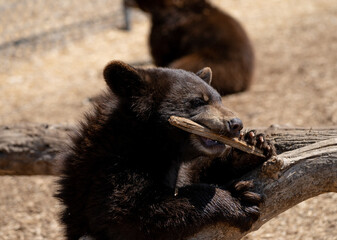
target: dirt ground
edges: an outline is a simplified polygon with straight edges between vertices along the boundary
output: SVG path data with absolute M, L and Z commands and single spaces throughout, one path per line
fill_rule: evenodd
M 255 47 L 257 61 L 254 85 L 249 91 L 223 98 L 224 104 L 236 111 L 247 127 L 266 127 L 272 124 L 312 127 L 321 126 L 337 126 L 337 5 L 335 0 L 214 0 L 213 3 L 231 14 L 241 21 L 248 32 Z M 148 19 L 144 16 L 132 22 L 132 31 L 128 32 L 113 30 L 89 37 L 60 49 L 33 55 L 29 58 L 12 62 L 12 67 L 5 73 L 0 71 L 0 125 L 27 122 L 52 123 L 76 123 L 90 106 L 88 98 L 95 95 L 105 87 L 101 75 L 103 67 L 109 60 L 118 59 L 131 63 L 145 63 L 151 61 L 147 46 L 147 38 L 149 27 Z M 61 208 L 52 196 L 56 188 L 54 182 L 56 177 L 46 176 L 20 177 L 2 176 L 0 180 L 0 239 L 53 239 L 62 239 L 62 229 L 57 220 L 57 214 Z M 337 240 L 337 194 L 329 193 L 308 200 L 292 208 L 264 225 L 257 231 L 249 235 L 244 239 L 268 239 L 285 240 L 294 239 Z

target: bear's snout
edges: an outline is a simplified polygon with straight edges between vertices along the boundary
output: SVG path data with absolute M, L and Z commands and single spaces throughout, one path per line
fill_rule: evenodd
M 243 125 L 242 121 L 238 118 L 237 117 L 228 119 L 229 118 L 224 117 L 220 117 L 218 118 L 213 116 L 202 118 L 199 114 L 198 118 L 192 118 L 191 120 L 195 121 L 198 123 L 219 134 L 224 135 L 228 137 L 238 137 L 243 127 Z
M 226 108 L 221 104 L 212 104 L 207 107 L 207 109 L 191 118 L 194 121 L 208 128 L 214 132 L 228 137 L 238 137 L 243 127 L 243 124 L 240 118 L 239 118 L 232 112 Z
M 242 121 L 238 118 L 234 118 L 232 119 L 228 122 L 229 126 L 230 134 L 234 137 L 238 137 L 240 134 L 241 129 L 242 131 L 243 125 Z

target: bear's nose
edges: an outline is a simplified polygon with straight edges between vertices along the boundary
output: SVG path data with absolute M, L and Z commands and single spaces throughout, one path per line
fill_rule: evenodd
M 241 120 L 238 118 L 234 118 L 229 121 L 229 127 L 231 135 L 235 137 L 238 137 L 242 128 L 243 128 L 243 124 Z

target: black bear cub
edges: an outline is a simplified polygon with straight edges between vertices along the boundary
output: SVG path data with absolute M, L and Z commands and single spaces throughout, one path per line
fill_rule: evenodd
M 213 74 L 212 86 L 222 95 L 245 91 L 251 84 L 253 76 L 254 62 L 254 55 L 253 48 L 245 31 L 239 22 L 228 14 L 213 6 L 205 0 L 125 0 L 127 4 L 132 5 L 134 1 L 141 9 L 150 14 L 152 25 L 149 41 L 150 50 L 156 66 L 166 66 L 195 72 L 205 66 L 211 67 Z
M 252 156 L 217 142 L 185 132 L 170 125 L 168 119 L 172 115 L 188 118 L 213 130 L 231 137 L 239 136 L 243 123 L 228 109 L 223 105 L 220 95 L 209 85 L 212 75 L 210 68 L 204 68 L 195 74 L 184 70 L 160 68 L 146 69 L 138 69 L 118 61 L 113 61 L 104 69 L 104 77 L 108 87 L 107 91 L 98 98 L 91 113 L 87 114 L 81 124 L 68 149 L 63 150 L 61 162 L 61 174 L 57 196 L 65 206 L 61 219 L 66 228 L 66 238 L 76 240 L 83 236 L 90 236 L 95 239 L 173 239 L 184 239 L 207 225 L 222 221 L 246 231 L 259 216 L 260 195 L 249 191 L 251 182 L 235 181 L 240 176 L 260 164 L 267 159 Z M 273 155 L 273 147 L 265 140 L 263 136 L 250 132 L 242 137 L 248 142 L 264 150 L 267 156 Z

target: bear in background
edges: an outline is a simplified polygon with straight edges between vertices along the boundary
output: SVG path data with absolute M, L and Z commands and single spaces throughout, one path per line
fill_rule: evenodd
M 156 65 L 186 70 L 195 72 L 205 66 L 211 67 L 213 73 L 213 79 L 211 84 L 221 95 L 225 95 L 239 92 L 247 90 L 250 86 L 253 78 L 254 60 L 254 54 L 252 46 L 246 33 L 238 21 L 226 13 L 219 10 L 204 0 L 125 0 L 125 5 L 134 6 L 137 4 L 140 9 L 150 14 L 152 22 L 152 26 L 149 40 L 149 44 L 152 56 Z
M 63 150 L 60 159 L 61 166 L 58 192 L 56 196 L 64 204 L 61 220 L 65 227 L 67 239 L 77 240 L 84 236 L 96 239 L 124 239 L 155 240 L 184 239 L 208 225 L 221 221 L 246 231 L 259 216 L 260 195 L 250 191 L 252 182 L 235 180 L 267 159 L 250 155 L 213 140 L 191 134 L 170 125 L 168 119 L 172 115 L 188 118 L 228 137 L 238 137 L 243 126 L 240 119 L 230 110 L 225 107 L 218 92 L 209 85 L 212 77 L 211 69 L 206 67 L 195 73 L 177 69 L 159 68 L 145 69 L 135 68 L 120 61 L 113 61 L 106 66 L 103 73 L 108 89 L 96 101 L 92 112 L 86 114 L 68 148 Z M 274 153 L 273 146 L 265 140 L 263 135 L 250 132 L 242 137 L 249 143 L 263 150 L 268 157 Z M 185 163 L 183 171 L 179 169 Z

